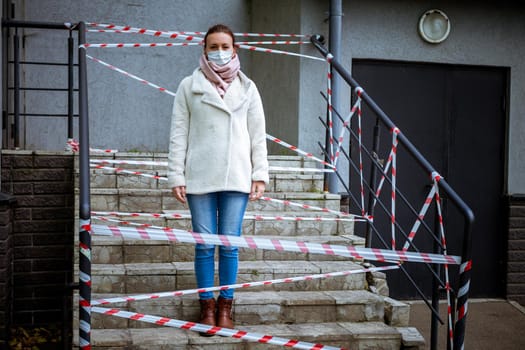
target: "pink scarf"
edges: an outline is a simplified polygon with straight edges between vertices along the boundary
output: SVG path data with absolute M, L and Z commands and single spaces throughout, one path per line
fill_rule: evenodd
M 215 63 L 208 61 L 204 52 L 200 59 L 200 67 L 206 77 L 216 88 L 220 96 L 224 97 L 226 91 L 230 85 L 237 75 L 240 68 L 240 62 L 237 54 L 232 58 L 230 62 L 222 66 L 216 65 Z

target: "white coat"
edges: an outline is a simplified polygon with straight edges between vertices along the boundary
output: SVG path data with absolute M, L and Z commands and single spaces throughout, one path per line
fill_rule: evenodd
M 186 186 L 186 192 L 190 194 L 199 194 L 223 191 L 235 191 L 250 193 L 252 181 L 260 181 L 269 182 L 264 112 L 259 93 L 253 81 L 240 72 L 228 88 L 222 99 L 216 89 L 198 67 L 191 76 L 187 77 L 180 83 L 174 102 L 171 126 L 168 162 L 168 181 L 170 188 L 178 186 Z

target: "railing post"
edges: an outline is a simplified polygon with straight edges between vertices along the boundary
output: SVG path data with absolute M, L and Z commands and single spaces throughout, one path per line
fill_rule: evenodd
M 440 286 L 439 282 L 435 276 L 432 280 L 432 307 L 436 310 L 438 314 L 433 314 L 431 317 L 431 323 L 430 346 L 430 350 L 438 350 L 439 319 L 440 299 Z M 433 253 L 438 254 L 442 254 L 442 250 L 438 240 L 434 240 L 433 249 Z M 435 226 L 434 232 L 439 232 L 439 226 L 438 211 L 437 207 L 438 203 L 436 203 L 436 209 L 434 226 Z M 437 276 L 441 275 L 441 265 L 435 265 L 434 269 Z
M 371 190 L 369 193 L 368 204 L 368 208 L 367 212 L 370 216 L 374 217 L 374 197 L 376 190 L 377 171 L 376 166 L 371 166 L 370 182 Z M 380 135 L 379 118 L 376 118 L 376 123 L 374 127 L 373 136 L 373 144 L 372 155 L 376 161 L 379 161 L 378 157 L 380 141 Z M 367 222 L 367 230 L 365 240 L 365 247 L 371 247 L 372 235 L 372 222 Z
M 19 147 L 19 134 L 20 112 L 20 53 L 19 40 L 18 29 L 15 29 L 15 33 L 13 39 L 13 55 L 14 65 L 13 72 L 14 70 L 13 82 L 14 86 L 13 97 L 13 109 L 14 119 L 13 128 L 8 128 L 8 130 L 11 130 L 12 136 L 14 140 L 14 146 L 15 148 Z
M 91 244 L 90 221 L 90 185 L 89 162 L 89 133 L 88 110 L 87 74 L 86 63 L 86 51 L 84 47 L 79 47 L 78 55 L 79 65 L 79 216 L 80 220 L 79 239 L 80 243 L 79 260 L 79 316 L 80 320 L 79 325 L 79 348 L 87 350 L 91 348 L 90 340 L 91 324 Z M 86 43 L 86 27 L 84 22 L 80 22 L 78 26 L 79 38 L 79 45 Z
M 72 29 L 69 30 L 68 47 L 68 123 L 67 136 L 68 140 L 73 139 L 73 131 L 74 125 L 73 121 L 74 111 L 74 39 L 72 35 Z
M 330 3 L 329 39 L 329 48 L 333 56 L 338 60 L 340 56 L 342 22 L 342 0 L 331 0 Z M 332 66 L 330 70 L 332 81 L 332 105 L 335 110 L 341 111 L 341 93 L 342 79 L 336 70 Z M 336 173 L 329 173 L 327 177 L 328 183 L 328 191 L 331 193 L 339 193 L 338 179 Z M 333 119 L 333 134 L 336 138 L 340 133 L 342 128 L 342 124 L 337 117 Z M 331 149 L 330 144 L 326 144 L 326 149 L 330 152 Z M 336 155 L 330 154 L 331 159 Z

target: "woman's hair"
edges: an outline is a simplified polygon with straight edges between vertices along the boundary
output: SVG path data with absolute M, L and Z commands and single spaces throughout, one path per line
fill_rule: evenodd
M 203 46 L 206 47 L 206 41 L 209 34 L 218 33 L 225 33 L 231 36 L 233 46 L 235 46 L 235 38 L 233 33 L 231 29 L 227 26 L 223 24 L 216 24 L 209 28 L 205 35 L 204 40 Z

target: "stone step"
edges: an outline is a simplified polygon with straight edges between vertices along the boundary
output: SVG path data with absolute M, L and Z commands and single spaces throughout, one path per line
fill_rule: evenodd
M 289 339 L 296 339 L 306 342 L 347 349 L 359 349 L 392 350 L 409 349 L 413 350 L 424 349 L 424 340 L 415 328 L 403 327 L 391 327 L 381 322 L 328 322 L 315 324 L 309 323 L 258 325 L 236 327 L 240 330 L 261 335 L 267 335 Z M 248 342 L 244 340 L 227 337 L 216 336 L 212 337 L 202 337 L 198 333 L 169 327 L 158 327 L 151 328 L 105 329 L 92 329 L 91 334 L 91 349 L 96 350 L 192 350 L 196 349 L 205 350 L 215 350 L 219 349 L 234 350 L 257 350 L 282 349 L 282 346 L 270 345 L 259 342 Z M 75 330 L 74 345 L 78 346 L 78 332 Z
M 235 324 L 241 326 L 259 324 L 277 324 L 339 322 L 351 322 L 384 321 L 387 307 L 386 298 L 364 290 L 354 291 L 313 291 L 309 292 L 299 291 L 265 291 L 255 292 L 239 290 L 235 293 L 233 310 Z M 112 304 L 105 307 L 113 307 L 131 312 L 152 315 L 160 315 L 164 317 L 190 321 L 198 321 L 200 307 L 196 295 L 187 295 L 182 297 L 170 297 Z M 92 314 L 92 328 L 141 328 L 148 325 L 123 318 L 111 318 L 98 314 Z M 400 303 L 391 313 L 390 319 L 395 322 L 387 324 L 395 326 L 408 326 L 410 308 L 408 304 Z M 93 294 L 92 299 L 104 299 L 118 296 L 109 294 Z
M 167 162 L 168 154 L 160 152 L 158 153 L 147 152 L 143 153 L 127 152 L 115 152 L 117 153 L 99 154 L 91 153 L 90 159 L 114 160 L 127 161 L 144 161 Z M 297 155 L 296 156 L 288 155 L 284 156 L 280 155 L 268 155 L 268 162 L 271 167 L 305 168 L 321 168 L 320 163 L 310 158 Z M 166 166 L 156 165 L 117 164 L 119 168 L 127 169 L 134 168 L 145 170 L 162 169 L 166 169 Z M 271 171 L 280 172 L 277 170 L 273 170 Z
M 304 168 L 319 168 L 318 163 L 301 157 L 269 156 L 270 172 L 270 182 L 267 191 L 284 192 L 290 191 L 301 192 L 320 192 L 323 188 L 323 173 L 319 172 L 303 171 L 297 171 L 297 169 Z M 118 172 L 114 170 L 93 168 L 91 172 L 91 188 L 123 188 L 168 189 L 166 180 L 126 173 L 126 171 L 132 171 L 162 177 L 167 177 L 167 166 L 153 165 L 129 164 L 104 164 L 96 163 L 104 166 L 106 168 L 123 169 L 123 172 Z M 154 161 L 167 162 L 167 154 L 136 154 L 132 153 L 122 154 L 118 153 L 114 155 L 106 155 L 100 156 L 92 155 L 91 159 L 97 159 L 110 161 L 114 160 L 125 161 Z M 291 168 L 296 170 L 285 170 Z
M 124 239 L 120 237 L 112 236 L 92 235 L 92 261 L 96 264 L 152 263 L 173 262 L 190 262 L 194 260 L 194 244 L 186 243 L 175 243 L 159 240 L 150 240 Z M 239 259 L 243 261 L 266 260 L 264 261 L 281 260 L 310 261 L 332 260 L 349 261 L 346 257 L 308 253 L 303 253 L 243 248 L 239 248 Z M 257 235 L 256 238 L 262 238 L 280 240 L 309 242 L 313 243 L 360 246 L 364 246 L 364 239 L 360 237 L 351 235 L 331 236 L 261 236 Z
M 328 213 L 307 211 L 305 212 L 291 212 L 271 211 L 252 212 L 247 211 L 243 223 L 243 227 L 242 231 L 244 235 L 285 236 L 303 236 L 308 237 L 345 235 L 353 234 L 355 221 L 353 221 L 354 216 L 344 217 L 340 218 L 333 214 Z M 117 221 L 127 222 L 130 227 L 136 227 L 141 225 L 161 227 L 162 228 L 167 227 L 185 230 L 191 230 L 190 210 L 165 210 L 160 213 L 148 213 L 151 214 L 163 214 L 167 217 L 141 216 L 129 216 L 111 217 L 103 216 L 100 218 L 92 217 L 92 223 L 106 225 L 123 225 Z M 184 216 L 181 218 L 177 215 Z
M 120 188 L 93 188 L 91 191 L 91 210 L 102 211 L 135 212 L 159 213 L 165 210 L 184 210 L 188 209 L 186 205 L 179 203 L 173 196 L 169 189 L 146 189 L 136 188 L 132 189 Z M 264 196 L 274 199 L 292 202 L 302 205 L 338 211 L 340 207 L 340 195 L 327 193 L 305 192 L 267 192 Z M 302 212 L 322 213 L 322 211 L 310 209 L 298 206 L 288 205 L 278 202 L 262 200 L 248 202 L 247 211 L 259 212 L 270 211 L 279 211 L 283 213 Z
M 138 174 L 132 174 L 106 169 L 93 169 L 91 172 L 91 188 L 106 188 L 110 189 L 115 188 L 140 189 L 169 189 L 167 181 L 162 179 L 149 177 L 148 175 L 164 178 L 167 176 L 166 170 L 144 170 L 135 167 L 126 169 L 126 171 L 132 171 Z M 269 192 L 311 192 L 318 193 L 322 192 L 323 186 L 323 175 L 315 174 L 302 174 L 278 172 L 270 172 L 270 181 L 266 189 Z M 139 176 L 138 172 L 144 174 Z
M 193 262 L 176 262 L 172 263 L 146 263 L 124 264 L 93 264 L 92 269 L 92 287 L 93 293 L 115 293 L 120 294 L 145 293 L 191 289 L 196 288 L 195 281 Z M 363 269 L 362 265 L 349 261 L 304 261 L 299 264 L 295 261 L 240 261 L 238 274 L 237 283 L 245 283 L 272 280 L 298 276 L 305 276 L 352 270 Z M 250 288 L 254 290 L 305 291 L 338 290 L 356 290 L 367 289 L 367 283 L 365 274 L 360 273 L 339 277 L 301 281 L 293 283 L 286 283 Z M 219 281 L 215 281 L 214 285 L 219 285 Z

